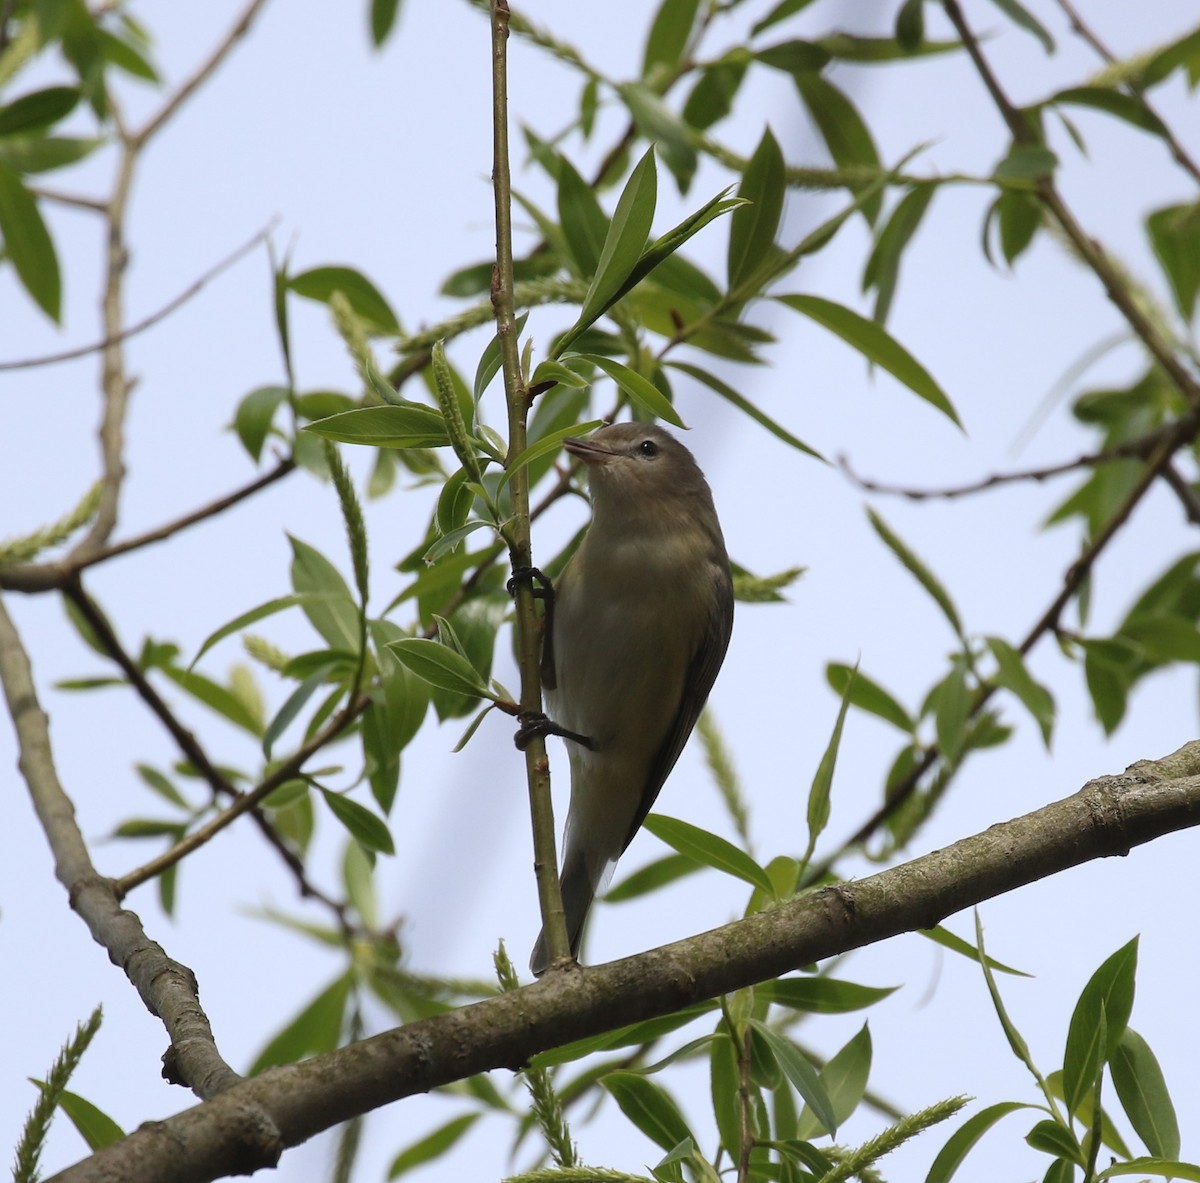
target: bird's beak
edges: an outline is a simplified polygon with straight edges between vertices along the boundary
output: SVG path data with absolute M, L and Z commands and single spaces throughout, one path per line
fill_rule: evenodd
M 590 465 L 600 465 L 607 464 L 616 455 L 613 451 L 586 439 L 569 437 L 562 441 L 567 452 Z

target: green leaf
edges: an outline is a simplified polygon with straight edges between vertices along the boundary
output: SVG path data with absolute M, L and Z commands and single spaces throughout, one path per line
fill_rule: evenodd
M 945 948 L 976 962 L 981 961 L 978 948 L 940 925 L 930 929 L 917 930 L 920 935 Z M 988 967 L 996 972 L 1023 977 L 1032 977 L 1030 974 L 1007 965 L 987 955 L 985 959 Z
M 12 264 L 22 285 L 44 312 L 57 323 L 61 318 L 61 281 L 56 251 L 34 198 L 15 171 L 8 164 L 0 163 L 0 236 L 3 240 L 4 254 Z
M 992 261 L 988 243 L 990 221 L 994 217 L 998 223 L 1001 252 L 1007 264 L 1010 268 L 1032 243 L 1037 232 L 1043 224 L 1043 206 L 1031 193 L 1020 190 L 1008 189 L 1001 193 L 990 210 L 984 233 L 984 248 L 989 260 Z
M 413 1168 L 435 1160 L 450 1150 L 471 1128 L 481 1116 L 481 1111 L 458 1116 L 417 1141 L 395 1157 L 390 1165 L 387 1176 L 388 1180 L 394 1180 Z
M 1053 54 L 1055 50 L 1054 40 L 1042 24 L 1017 0 L 991 0 L 995 5 L 1015 24 L 1036 38 L 1041 44 L 1048 55 Z
M 492 380 L 502 367 L 502 353 L 499 334 L 495 333 L 480 357 L 477 367 L 472 388 L 473 399 L 477 404 Z M 516 318 L 514 330 L 515 336 L 519 341 L 529 315 L 527 311 Z
M 563 360 L 578 358 L 596 366 L 614 380 L 625 395 L 644 411 L 675 426 L 686 429 L 686 425 L 665 395 L 648 379 L 623 364 L 601 354 L 568 354 Z
M 665 364 L 670 367 L 686 374 L 700 382 L 764 427 L 772 434 L 795 449 L 824 462 L 824 457 L 768 416 L 717 376 L 692 364 L 672 361 Z
M 268 1042 L 249 1070 L 248 1075 L 256 1075 L 269 1067 L 294 1062 L 310 1055 L 326 1053 L 337 1047 L 353 977 L 349 973 L 340 975 L 318 995 L 290 1022 Z
M 537 440 L 509 462 L 501 478 L 498 488 L 503 489 L 515 474 L 527 465 L 543 456 L 558 452 L 561 448 L 563 440 L 570 437 L 584 436 L 604 424 L 604 420 L 593 419 L 551 432 Z
M 1141 98 L 1106 86 L 1082 86 L 1068 88 L 1058 92 L 1047 101 L 1052 103 L 1082 106 L 1107 113 L 1140 129 L 1162 137 L 1170 136 L 1166 126 Z
M 676 1103 L 662 1086 L 638 1073 L 617 1070 L 602 1077 L 600 1083 L 616 1101 L 621 1110 L 634 1126 L 663 1149 L 669 1151 L 686 1139 L 694 1138 Z
M 886 323 L 898 281 L 900 264 L 903 253 L 919 226 L 937 189 L 935 185 L 914 185 L 898 202 L 887 222 L 879 233 L 863 272 L 862 287 L 863 292 L 875 288 L 876 298 L 873 319 L 881 324 Z
M 584 301 L 575 331 L 594 322 L 613 301 L 640 258 L 649 236 L 656 205 L 657 185 L 654 152 L 651 146 L 632 172 L 618 201 L 595 272 Z
M 1026 1041 L 1008 1014 L 991 969 L 990 961 L 985 952 L 981 916 L 976 908 L 975 915 L 976 947 L 975 953 L 981 967 L 994 1009 L 1014 1056 L 1023 1063 L 1037 1081 L 1041 1082 L 1041 1075 L 1032 1058 Z
M 673 1013 L 634 1024 L 596 1036 L 586 1038 L 536 1055 L 531 1062 L 535 1068 L 547 1068 L 574 1061 L 594 1052 L 644 1045 L 654 1042 L 718 1008 L 717 1001 L 709 1000 L 693 1004 Z
M 316 549 L 288 534 L 293 553 L 291 580 L 295 593 L 305 599 L 298 601 L 311 624 L 332 648 L 357 653 L 360 647 L 359 611 L 347 585 L 335 566 Z
M 925 39 L 914 49 L 907 48 L 899 39 L 859 36 L 843 32 L 837 32 L 816 39 L 815 44 L 828 52 L 834 59 L 860 64 L 884 64 L 928 56 L 940 55 L 961 50 L 963 45 L 957 40 L 936 41 Z
M 774 252 L 776 235 L 782 214 L 786 183 L 783 155 L 772 132 L 767 128 L 745 170 L 737 196 L 748 203 L 733 211 L 730 229 L 727 262 L 728 285 L 731 292 L 750 286 L 765 262 Z
M 253 390 L 242 399 L 235 414 L 234 428 L 246 450 L 255 461 L 259 460 L 277 408 L 289 395 L 285 388 L 277 386 L 265 386 Z
M 1026 1142 L 1033 1148 L 1060 1159 L 1065 1162 L 1083 1166 L 1085 1160 L 1079 1143 L 1072 1132 L 1057 1121 L 1046 1119 L 1035 1124 L 1026 1137 Z M 1068 1178 L 1074 1178 L 1073 1172 Z
M 722 1146 L 727 1150 L 732 1160 L 737 1162 L 741 1144 L 741 1126 L 738 1102 L 740 1079 L 737 1048 L 723 1019 L 710 1048 L 710 1091 L 716 1123 Z
M 1018 1110 L 1035 1107 L 1015 1102 L 1001 1102 L 988 1107 L 968 1119 L 947 1141 L 934 1160 L 923 1183 L 948 1183 L 973 1147 L 1000 1119 Z
M 826 681 L 836 694 L 849 696 L 850 703 L 862 710 L 875 715 L 892 724 L 907 734 L 912 734 L 916 725 L 914 721 L 893 696 L 866 675 L 842 663 L 831 663 L 826 666 Z
M 370 9 L 370 30 L 373 45 L 378 48 L 383 44 L 393 29 L 399 12 L 400 0 L 371 0 Z
M 88 1100 L 68 1090 L 63 1090 L 58 1100 L 58 1106 L 69 1119 L 93 1152 L 119 1141 L 125 1137 L 125 1133 L 118 1123 Z
M 950 400 L 931 376 L 883 327 L 846 307 L 820 297 L 799 294 L 778 297 L 780 302 L 815 321 L 839 336 L 871 362 L 878 365 L 944 414 L 961 429 L 962 425 Z
M 56 86 L 29 93 L 0 108 L 0 137 L 43 130 L 68 115 L 78 103 L 81 96 L 79 90 L 72 87 Z
M 287 282 L 288 288 L 300 296 L 328 304 L 335 292 L 342 292 L 355 313 L 366 322 L 373 331 L 398 335 L 401 330 L 398 320 L 384 297 L 366 277 L 355 269 L 346 266 L 330 265 L 311 269 L 290 277 Z
M 1009 153 L 993 170 L 993 178 L 998 181 L 1025 184 L 1032 188 L 1037 181 L 1051 179 L 1058 164 L 1058 157 L 1051 151 L 1042 145 L 1014 144 Z
M 1156 257 L 1170 284 L 1176 304 L 1185 320 L 1190 322 L 1195 309 L 1197 294 L 1200 289 L 1200 202 L 1165 207 L 1152 212 L 1146 219 L 1146 230 Z
M 1200 1165 L 1157 1158 L 1137 1158 L 1128 1162 L 1115 1164 L 1101 1171 L 1096 1176 L 1097 1180 L 1119 1176 L 1148 1174 L 1176 1180 L 1185 1180 L 1191 1183 L 1200 1183 Z
M 1175 1109 L 1158 1061 L 1144 1039 L 1131 1028 L 1127 1027 L 1109 1060 L 1113 1084 L 1130 1123 L 1153 1156 L 1164 1159 L 1176 1159 L 1180 1152 L 1180 1135 Z
M 446 690 L 477 697 L 497 698 L 487 688 L 486 683 L 467 658 L 444 645 L 430 639 L 409 637 L 389 643 L 388 648 L 406 668 L 431 685 Z
M 1049 749 L 1055 718 L 1055 704 L 1050 692 L 1032 678 L 1019 651 L 1000 637 L 988 637 L 987 641 L 998 664 L 996 681 L 1015 695 L 1031 714 L 1041 731 L 1045 746 Z
M 833 978 L 813 976 L 779 978 L 755 986 L 755 998 L 803 1012 L 819 1014 L 840 1014 L 868 1008 L 893 993 L 898 987 L 872 987 Z
M 1084 1097 L 1093 1087 L 1097 1072 L 1111 1058 L 1125 1031 L 1133 1005 L 1138 941 L 1135 937 L 1105 961 L 1091 977 L 1081 993 L 1070 1022 L 1063 1062 L 1063 1090 L 1068 1112 L 1074 1115 Z M 1102 1043 L 1099 1036 L 1103 1029 L 1104 1034 Z
M 679 63 L 692 31 L 700 0 L 663 0 L 656 15 L 648 36 L 644 53 L 641 73 L 643 78 L 648 78 L 657 65 L 672 69 Z
M 767 15 L 758 21 L 752 28 L 752 35 L 757 36 L 768 28 L 805 9 L 814 0 L 781 0 L 770 11 Z
M 725 839 L 684 821 L 659 814 L 649 814 L 644 823 L 644 827 L 672 848 L 697 862 L 738 878 L 774 896 L 774 885 L 764 869 L 749 855 Z
M 807 805 L 808 843 L 803 862 L 807 863 L 812 856 L 819 836 L 828 823 L 830 812 L 830 795 L 845 719 L 850 703 L 850 696 L 857 671 L 856 667 L 851 672 L 851 678 L 842 695 L 840 706 L 834 727 L 811 784 Z
M 704 131 L 729 115 L 735 98 L 746 74 L 750 57 L 743 48 L 737 47 L 701 71 L 700 77 L 687 98 L 683 110 L 684 123 L 697 131 Z
M 245 702 L 229 689 L 197 673 L 164 664 L 161 668 L 165 674 L 189 694 L 236 725 L 244 729 L 257 738 L 261 738 L 264 728 L 263 721 Z
M 604 894 L 605 903 L 621 903 L 651 893 L 668 884 L 693 873 L 700 869 L 695 860 L 683 854 L 673 853 L 656 860 L 634 872 Z
M 797 1046 L 785 1037 L 757 1020 L 751 1019 L 750 1023 L 767 1043 L 787 1077 L 811 1110 L 823 1131 L 835 1136 L 838 1123 L 832 1103 L 815 1069 Z
M 23 136 L 0 139 L 0 161 L 21 174 L 41 173 L 77 163 L 108 143 L 105 138 Z
M 680 195 L 686 194 L 694 177 L 698 163 L 697 153 L 691 142 L 692 132 L 671 106 L 667 104 L 656 89 L 640 81 L 618 84 L 615 89 L 629 111 L 639 134 L 656 146 L 676 182 Z
M 292 607 L 311 604 L 336 602 L 340 597 L 337 592 L 327 593 L 292 594 L 274 599 L 245 612 L 215 631 L 206 638 L 189 667 L 193 668 L 210 649 L 222 640 L 267 617 Z
M 450 442 L 445 424 L 440 413 L 432 408 L 411 403 L 402 406 L 392 405 L 362 408 L 330 416 L 308 424 L 304 430 L 338 442 L 404 449 L 448 446 Z
M 930 570 L 899 538 L 873 509 L 868 508 L 868 517 L 877 534 L 939 606 L 955 632 L 960 638 L 964 637 L 962 625 L 956 609 L 948 594 Z
M 361 846 L 368 850 L 394 854 L 394 842 L 385 822 L 364 806 L 342 794 L 321 788 L 321 792 L 331 811 Z
M 793 80 L 808 111 L 836 164 L 841 168 L 880 168 L 880 160 L 867 126 L 849 98 L 819 74 L 814 72 L 798 72 L 793 74 Z M 882 194 L 876 193 L 863 202 L 862 210 L 868 222 L 874 224 L 881 206 Z M 851 186 L 852 191 L 860 193 L 865 190 L 865 185 Z
M 872 1057 L 872 1043 L 868 1025 L 864 1023 L 863 1027 L 830 1059 L 818 1076 L 828 1095 L 836 1123 L 840 1125 L 849 1119 L 861 1101 L 866 1090 Z M 820 1135 L 825 1131 L 808 1106 L 800 1116 L 796 1137 L 807 1140 Z
M 814 42 L 802 40 L 791 40 L 757 50 L 754 55 L 755 59 L 769 67 L 794 75 L 798 73 L 820 71 L 830 62 L 831 56 L 829 52 Z

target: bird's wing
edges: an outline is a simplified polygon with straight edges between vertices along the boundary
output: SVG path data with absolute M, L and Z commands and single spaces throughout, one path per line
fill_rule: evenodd
M 690 660 L 682 696 L 670 727 L 650 766 L 637 811 L 621 850 L 622 854 L 641 826 L 680 755 L 706 701 L 724 659 L 732 631 L 734 602 L 731 577 L 728 568 L 714 568 L 715 593 L 712 606 L 698 644 Z

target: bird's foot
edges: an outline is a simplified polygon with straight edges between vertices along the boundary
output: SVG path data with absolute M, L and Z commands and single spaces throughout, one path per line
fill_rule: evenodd
M 590 738 L 562 727 L 554 722 L 541 712 L 524 712 L 519 716 L 520 726 L 514 736 L 514 743 L 519 750 L 524 751 L 535 738 L 543 738 L 552 735 L 567 739 L 589 749 L 593 749 L 593 744 Z
M 510 596 L 515 597 L 517 589 L 520 584 L 527 583 L 533 586 L 533 595 L 549 604 L 553 600 L 554 590 L 552 582 L 538 568 L 531 566 L 514 567 L 513 573 L 507 582 L 506 588 Z

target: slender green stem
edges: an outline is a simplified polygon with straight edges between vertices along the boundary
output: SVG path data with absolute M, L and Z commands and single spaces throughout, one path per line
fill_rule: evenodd
M 491 8 L 494 154 L 493 180 L 496 227 L 496 259 L 491 293 L 502 357 L 509 426 L 509 462 L 525 450 L 530 399 L 521 369 L 515 327 L 510 174 L 507 117 L 507 43 L 510 15 L 507 0 L 493 0 Z M 535 738 L 526 746 L 525 753 L 533 833 L 535 871 L 547 949 L 552 963 L 570 957 L 558 876 L 549 764 L 543 739 Z M 531 583 L 519 579 L 515 585 L 517 649 L 521 683 L 520 704 L 523 717 L 533 717 L 542 711 L 538 625 Z M 521 467 L 508 485 L 513 511 L 503 530 L 514 572 L 532 567 L 528 468 Z

